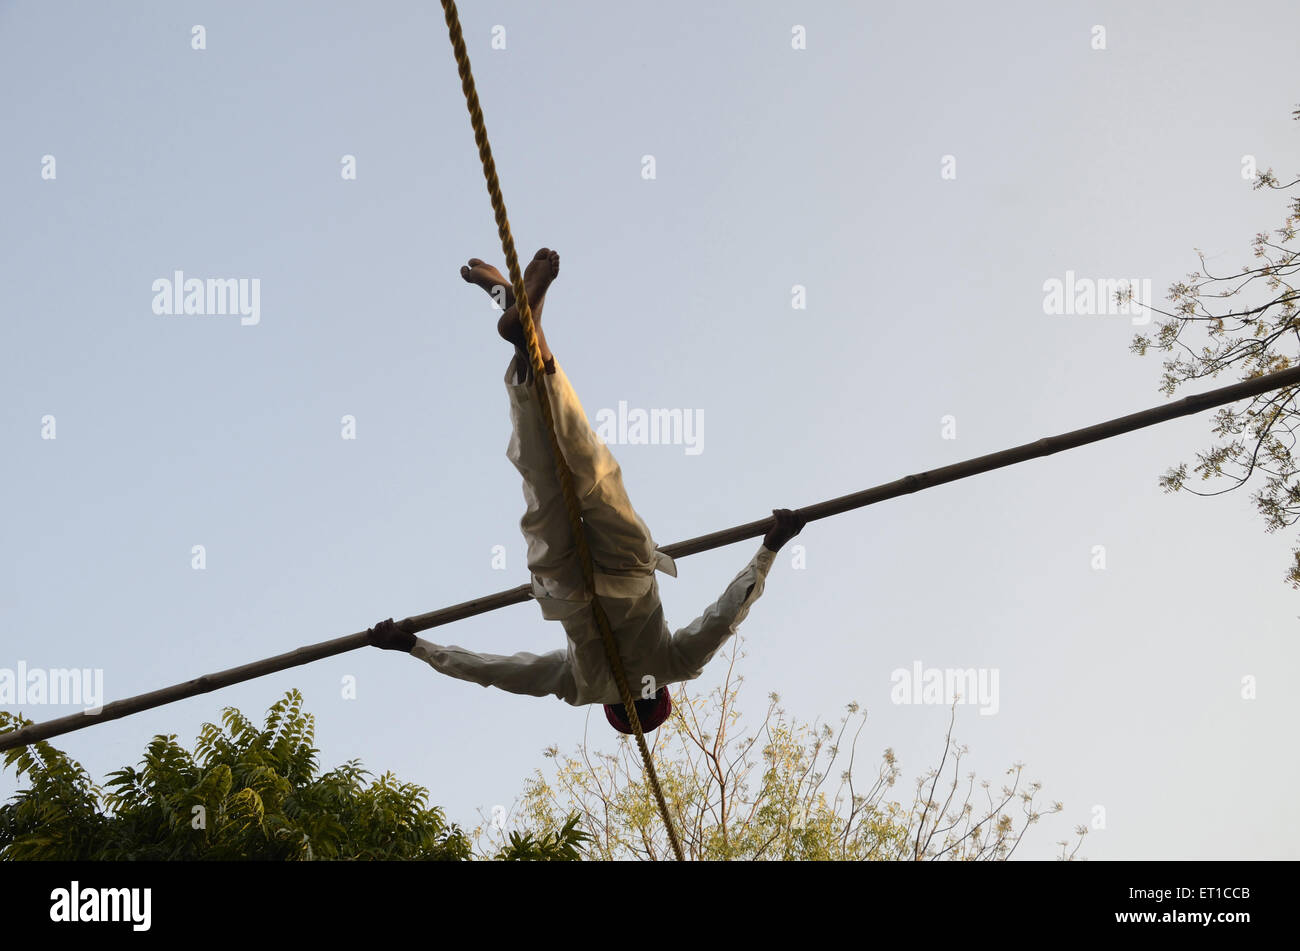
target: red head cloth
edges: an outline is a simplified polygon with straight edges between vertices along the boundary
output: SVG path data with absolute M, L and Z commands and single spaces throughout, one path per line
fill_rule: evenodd
M 633 701 L 644 732 L 650 732 L 662 724 L 670 715 L 672 708 L 671 697 L 666 687 L 661 687 L 653 699 Z M 630 734 L 634 732 L 626 716 L 626 712 L 622 703 L 604 705 L 605 714 L 610 724 L 621 733 Z

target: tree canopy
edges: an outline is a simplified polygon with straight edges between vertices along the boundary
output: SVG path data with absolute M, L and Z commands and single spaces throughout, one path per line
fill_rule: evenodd
M 737 671 L 742 639 L 737 635 L 730 648 L 724 681 L 706 696 L 692 696 L 685 685 L 674 686 L 674 713 L 650 738 L 655 767 L 688 858 L 703 860 L 998 860 L 1011 858 L 1027 831 L 1044 816 L 1063 811 L 1062 803 L 1037 804 L 1041 784 L 1024 779 L 1022 763 L 1007 768 L 1005 781 L 997 785 L 960 772 L 967 748 L 953 743 L 951 720 L 939 765 L 918 776 L 909 802 L 888 796 L 903 774 L 893 750 L 886 748 L 878 765 L 867 766 L 858 749 L 868 713 L 851 702 L 836 725 L 801 722 L 782 709 L 778 695 L 770 694 L 763 717 L 747 726 L 739 707 L 743 677 Z M 584 850 L 589 858 L 611 860 L 660 860 L 672 855 L 651 791 L 642 774 L 637 750 L 624 736 L 613 752 L 603 752 L 586 739 L 570 754 L 551 746 L 545 753 L 553 765 L 547 772 L 538 768 L 515 805 L 514 813 L 527 827 L 554 828 L 562 816 L 579 816 L 579 827 L 589 838 Z M 1088 829 L 1077 825 L 1075 842 L 1060 841 L 1060 858 L 1074 858 Z
M 5 762 L 29 782 L 0 808 L 0 859 L 125 860 L 656 860 L 671 857 L 667 837 L 631 741 L 621 736 L 613 752 L 598 752 L 585 740 L 571 755 L 549 747 L 553 775 L 537 770 L 516 802 L 515 824 L 493 821 L 467 833 L 429 802 L 429 790 L 386 773 L 375 777 L 354 760 L 321 774 L 314 739 L 315 723 L 293 689 L 271 707 L 260 726 L 229 706 L 218 724 L 205 723 L 191 752 L 170 735 L 152 738 L 139 764 L 112 772 L 101 789 L 80 764 L 45 741 L 5 752 Z M 892 748 L 868 769 L 857 749 L 866 725 L 866 711 L 851 702 L 836 725 L 805 723 L 787 714 L 773 694 L 761 719 L 747 729 L 739 708 L 741 639 L 733 641 L 723 683 L 703 697 L 676 686 L 673 715 L 651 738 L 656 769 L 688 857 L 707 860 L 998 860 L 1011 858 L 1030 826 L 1063 808 L 1060 803 L 1039 806 L 1040 784 L 1025 781 L 1021 764 L 1011 766 L 1000 786 L 959 774 L 966 747 L 953 744 L 951 721 L 939 765 L 918 777 L 909 802 L 888 797 L 902 774 Z M 1079 826 L 1075 843 L 1060 841 L 1061 858 L 1074 858 L 1087 828 Z M 0 711 L 0 730 L 23 726 L 22 718 Z
M 6 752 L 4 762 L 30 783 L 0 808 L 0 859 L 126 860 L 467 860 L 474 856 L 471 839 L 436 806 L 430 806 L 428 789 L 398 780 L 390 772 L 373 778 L 355 759 L 322 774 L 318 769 L 313 716 L 304 712 L 302 695 L 293 689 L 271 707 L 260 727 L 232 707 L 224 709 L 220 725 L 205 723 L 192 752 L 177 743 L 175 735 L 153 737 L 139 765 L 114 771 L 101 790 L 80 764 L 44 741 Z M 516 832 L 490 857 L 502 859 L 576 859 L 584 837 L 573 823 L 560 823 L 549 833 Z M 0 730 L 19 728 L 25 720 L 0 711 Z
M 1151 334 L 1136 334 L 1130 348 L 1140 356 L 1152 350 L 1164 353 L 1162 391 L 1171 396 L 1181 385 L 1230 370 L 1245 380 L 1292 367 L 1300 358 L 1300 293 L 1294 283 L 1300 268 L 1300 250 L 1294 245 L 1300 218 L 1300 176 L 1284 184 L 1272 170 L 1256 171 L 1253 157 L 1246 156 L 1242 172 L 1256 190 L 1291 192 L 1279 228 L 1257 233 L 1251 245 L 1255 262 L 1220 271 L 1212 268 L 1202 250 L 1196 249 L 1201 267 L 1169 287 L 1170 309 L 1150 308 L 1162 317 Z M 1300 476 L 1293 453 L 1300 424 L 1300 408 L 1295 404 L 1300 387 L 1291 386 L 1257 396 L 1242 406 L 1224 406 L 1216 411 L 1211 432 L 1219 442 L 1196 454 L 1197 461 L 1190 469 L 1185 461 L 1169 469 L 1160 480 L 1165 491 L 1185 490 L 1200 495 L 1218 495 L 1241 487 L 1258 474 L 1252 500 L 1271 534 L 1300 520 Z M 1284 580 L 1300 589 L 1300 544 L 1296 545 Z M 1221 485 L 1213 491 L 1198 491 L 1189 484 L 1193 476 Z M 1300 108 L 1293 115 L 1300 121 Z

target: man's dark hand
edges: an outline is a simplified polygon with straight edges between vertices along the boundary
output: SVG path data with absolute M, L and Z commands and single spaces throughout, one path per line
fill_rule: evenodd
M 769 551 L 778 552 L 783 545 L 800 532 L 806 523 L 806 518 L 795 511 L 787 509 L 775 509 L 773 513 L 775 520 L 775 524 L 765 537 L 763 544 Z
M 415 634 L 404 630 L 390 618 L 376 624 L 373 628 L 368 629 L 369 643 L 373 646 L 389 650 L 398 650 L 409 653 L 415 645 L 417 639 Z

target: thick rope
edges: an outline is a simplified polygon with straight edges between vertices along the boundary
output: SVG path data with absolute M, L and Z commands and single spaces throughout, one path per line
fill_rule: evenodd
M 544 380 L 546 373 L 491 150 L 454 0 L 442 0 L 447 25 L 503 249 L 533 372 L 533 379 L 549 438 L 587 594 L 598 629 L 644 764 L 645 769 L 676 858 L 683 861 L 682 849 L 657 777 L 609 621 L 595 591 L 593 562 L 583 526 L 581 509 L 573 484 L 572 475 L 565 461 L 555 429 L 553 414 Z

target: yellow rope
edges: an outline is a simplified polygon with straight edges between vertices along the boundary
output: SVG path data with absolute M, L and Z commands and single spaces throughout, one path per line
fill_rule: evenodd
M 683 860 L 682 849 L 661 789 L 607 616 L 595 592 L 593 563 L 583 527 L 581 509 L 557 436 L 548 394 L 544 384 L 545 369 L 493 159 L 454 0 L 442 0 L 446 21 L 484 172 L 526 342 L 539 402 L 546 426 L 587 592 L 591 597 L 591 607 L 630 723 L 634 731 L 638 747 L 676 858 Z

